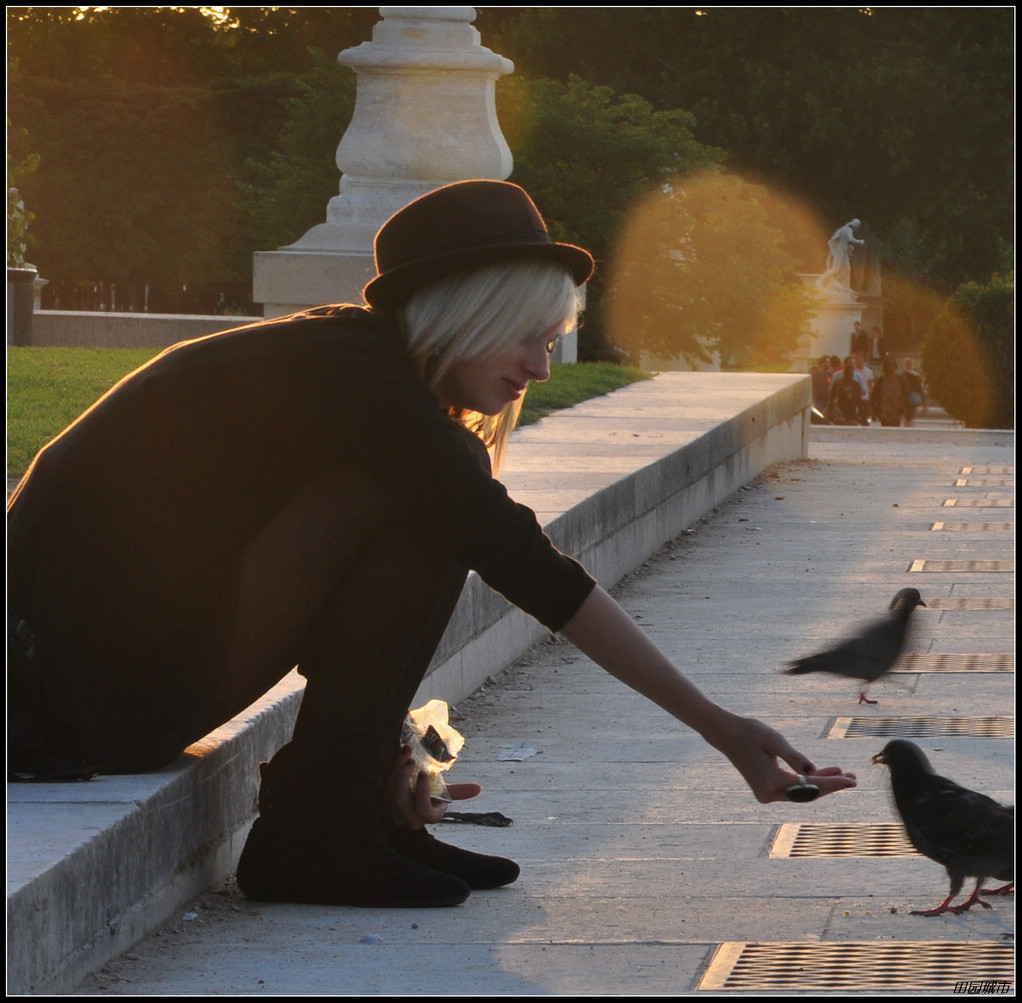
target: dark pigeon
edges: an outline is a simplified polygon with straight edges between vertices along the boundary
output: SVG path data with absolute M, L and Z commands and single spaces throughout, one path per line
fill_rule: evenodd
M 941 905 L 929 910 L 913 910 L 913 915 L 932 916 L 950 912 L 958 914 L 977 904 L 990 908 L 980 895 L 1012 894 L 1014 870 L 1014 808 L 1001 805 L 986 795 L 967 789 L 935 773 L 923 752 L 912 742 L 897 738 L 887 743 L 881 752 L 873 757 L 872 762 L 886 764 L 890 771 L 895 803 L 911 842 L 918 851 L 946 867 L 950 882 L 950 893 Z M 966 876 L 977 877 L 976 885 L 970 897 L 960 905 L 954 907 L 951 902 L 960 891 Z M 987 876 L 1010 884 L 994 889 L 983 889 L 982 885 Z
M 916 588 L 904 588 L 895 595 L 889 607 L 889 615 L 832 649 L 789 662 L 788 674 L 804 674 L 816 672 L 826 672 L 863 680 L 866 685 L 888 673 L 904 649 L 911 614 L 917 606 L 926 606 Z M 859 693 L 859 703 L 877 703 L 867 698 L 865 684 Z

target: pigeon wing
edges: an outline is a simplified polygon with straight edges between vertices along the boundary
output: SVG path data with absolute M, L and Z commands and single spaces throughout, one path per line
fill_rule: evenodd
M 930 777 L 933 782 L 910 794 L 895 798 L 910 840 L 919 852 L 945 866 L 952 879 L 952 894 L 957 894 L 964 876 L 982 877 L 993 876 L 1003 880 L 1013 880 L 1013 812 L 985 795 L 962 787 L 944 778 Z
M 890 618 L 877 622 L 833 648 L 788 663 L 788 674 L 803 674 L 815 672 L 825 672 L 870 681 L 876 680 L 889 671 L 901 653 L 905 641 L 906 623 L 903 618 Z

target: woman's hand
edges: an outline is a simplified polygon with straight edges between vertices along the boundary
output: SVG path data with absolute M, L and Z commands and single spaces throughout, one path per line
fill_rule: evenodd
M 384 806 L 392 822 L 399 827 L 414 830 L 422 829 L 427 823 L 439 822 L 447 811 L 447 803 L 431 797 L 429 778 L 425 773 L 420 774 L 413 790 L 410 782 L 415 770 L 411 747 L 403 746 L 400 751 L 397 762 L 384 788 Z M 475 783 L 447 784 L 448 793 L 452 800 L 464 800 L 477 796 L 481 791 L 481 786 Z
M 718 746 L 744 778 L 758 800 L 762 803 L 788 799 L 789 788 L 813 785 L 819 788 L 819 796 L 857 786 L 856 777 L 836 766 L 817 769 L 810 759 L 796 750 L 775 730 L 755 719 L 735 716 L 729 733 L 718 742 Z M 788 765 L 794 772 L 785 771 L 779 760 Z
M 740 717 L 715 704 L 676 668 L 604 589 L 596 586 L 561 634 L 611 674 L 670 713 L 673 717 L 700 733 L 706 741 L 725 754 L 742 775 L 761 803 L 787 799 L 789 787 L 816 785 L 821 795 L 856 786 L 855 776 L 834 766 L 818 770 L 807 757 L 795 750 L 780 734 L 755 719 Z M 778 761 L 786 763 L 794 772 L 785 771 Z

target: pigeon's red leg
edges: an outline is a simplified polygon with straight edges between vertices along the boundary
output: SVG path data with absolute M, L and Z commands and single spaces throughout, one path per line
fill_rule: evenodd
M 974 905 L 978 904 L 984 908 L 991 909 L 990 903 L 985 902 L 980 898 L 982 878 L 980 878 L 977 883 L 972 893 L 967 900 L 957 907 L 952 907 L 952 911 L 958 914 L 969 909 Z
M 940 906 L 930 910 L 915 910 L 911 911 L 911 915 L 928 916 L 934 916 L 943 914 L 947 912 L 957 912 L 957 908 L 950 906 L 953 896 L 949 895 Z
M 866 690 L 861 690 L 859 696 L 859 704 L 877 704 L 879 701 L 869 699 L 866 695 Z
M 1014 893 L 1014 882 L 1011 882 L 996 889 L 980 889 L 978 893 L 983 896 L 1002 895 L 1009 895 Z

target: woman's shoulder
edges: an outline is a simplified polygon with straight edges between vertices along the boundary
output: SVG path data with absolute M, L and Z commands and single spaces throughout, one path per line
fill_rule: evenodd
M 196 392 L 197 386 L 218 386 L 218 393 L 226 394 L 228 386 L 243 394 L 245 387 L 273 387 L 275 393 L 294 393 L 302 396 L 333 395 L 339 378 L 349 386 L 412 384 L 414 375 L 398 332 L 383 317 L 361 306 L 340 305 L 322 307 L 229 330 L 172 346 L 122 382 L 122 395 L 162 389 L 165 394 Z
M 177 345 L 164 354 L 173 357 L 178 366 L 244 365 L 247 361 L 258 365 L 260 359 L 277 358 L 283 363 L 300 364 L 303 359 L 311 361 L 338 355 L 401 359 L 404 355 L 396 327 L 383 316 L 367 308 L 348 303 L 320 307 L 231 329 Z
M 296 347 L 304 342 L 314 345 L 345 347 L 377 354 L 400 354 L 401 340 L 396 325 L 384 315 L 364 307 L 346 304 L 315 308 L 280 320 L 283 329 L 279 333 Z
M 327 341 L 331 339 L 344 338 L 356 339 L 370 338 L 385 344 L 397 341 L 396 328 L 386 317 L 365 307 L 351 304 L 338 304 L 313 308 L 283 317 L 270 319 L 238 330 L 239 335 L 257 336 L 262 335 L 269 339 L 286 338 L 294 345 L 306 339 Z

